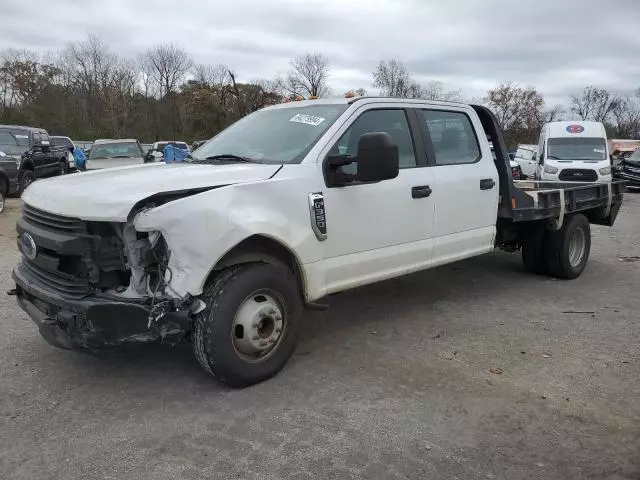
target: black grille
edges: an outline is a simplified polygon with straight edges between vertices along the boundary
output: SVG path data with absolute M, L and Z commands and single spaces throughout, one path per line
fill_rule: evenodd
M 40 283 L 49 290 L 53 291 L 68 297 L 81 298 L 89 294 L 91 290 L 88 280 L 81 279 L 76 276 L 68 275 L 58 271 L 54 272 L 46 269 L 34 263 L 24 259 L 22 265 L 24 269 L 34 281 Z
M 48 230 L 68 234 L 82 235 L 87 233 L 87 223 L 79 219 L 71 218 L 49 213 L 35 208 L 25 204 L 23 208 L 23 218 L 29 223 L 33 225 Z
M 565 169 L 560 172 L 559 180 L 564 181 L 572 181 L 593 182 L 597 181 L 598 176 L 595 170 L 581 169 Z

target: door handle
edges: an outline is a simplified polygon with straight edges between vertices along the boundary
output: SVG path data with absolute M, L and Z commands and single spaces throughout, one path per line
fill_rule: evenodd
M 421 198 L 425 198 L 430 196 L 432 192 L 432 189 L 427 185 L 425 186 L 414 186 L 411 190 L 412 198 L 416 199 Z
M 488 190 L 492 189 L 495 185 L 495 181 L 492 179 L 483 179 L 481 180 L 480 181 L 480 189 L 483 190 Z

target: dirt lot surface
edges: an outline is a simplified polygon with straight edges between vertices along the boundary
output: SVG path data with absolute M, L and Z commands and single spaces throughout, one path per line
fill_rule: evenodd
M 18 259 L 14 226 L 19 202 L 11 201 L 9 211 L 0 216 L 0 441 L 0 478 L 9 479 L 351 479 L 640 479 L 640 194 L 628 194 L 615 228 L 595 227 L 591 261 L 583 276 L 576 281 L 558 281 L 523 273 L 519 256 L 500 252 L 332 297 L 329 311 L 308 314 L 300 346 L 288 366 L 275 379 L 245 390 L 229 390 L 203 374 L 188 347 L 147 346 L 114 351 L 98 357 L 55 349 L 44 342 L 29 319 L 4 292 L 13 287 L 9 272 Z

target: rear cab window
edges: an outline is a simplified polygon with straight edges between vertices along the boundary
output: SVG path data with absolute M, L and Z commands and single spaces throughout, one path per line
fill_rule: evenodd
M 53 146 L 60 147 L 65 147 L 70 148 L 74 146 L 70 140 L 71 139 L 60 137 L 51 137 L 50 141 Z
M 445 165 L 468 164 L 478 162 L 482 155 L 476 133 L 469 117 L 463 112 L 421 109 L 419 115 L 426 125 L 433 148 L 436 166 Z

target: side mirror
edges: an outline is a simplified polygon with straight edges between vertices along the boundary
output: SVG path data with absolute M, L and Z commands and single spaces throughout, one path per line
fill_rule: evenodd
M 358 166 L 356 180 L 363 182 L 374 182 L 396 178 L 399 172 L 399 157 L 397 144 L 389 134 L 384 132 L 364 133 L 360 138 L 358 143 L 357 166 Z
M 539 164 L 542 165 L 544 164 L 544 153 L 542 153 L 539 158 Z
M 151 151 L 151 157 L 152 155 L 155 159 L 159 159 L 164 157 L 163 153 L 159 151 L 153 151 L 152 153 Z
M 535 161 L 533 162 L 537 161 L 537 152 L 534 152 L 532 155 L 532 161 Z

